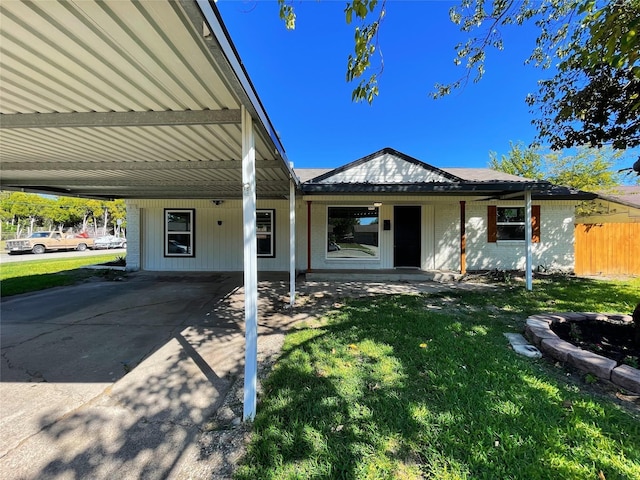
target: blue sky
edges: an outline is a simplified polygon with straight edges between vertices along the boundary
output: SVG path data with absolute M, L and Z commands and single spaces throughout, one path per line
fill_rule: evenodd
M 227 28 L 263 103 L 283 143 L 290 161 L 298 168 L 333 168 L 347 163 L 388 146 L 438 167 L 487 167 L 490 151 L 507 154 L 510 141 L 531 142 L 536 130 L 531 124 L 533 116 L 525 102 L 526 95 L 537 91 L 537 79 L 550 76 L 551 72 L 523 65 L 535 45 L 535 28 L 515 27 L 502 31 L 505 45 L 503 52 L 489 51 L 484 78 L 477 84 L 473 83 L 443 99 L 434 100 L 429 96 L 437 82 L 446 83 L 457 79 L 465 73 L 464 68 L 453 66 L 454 46 L 467 38 L 449 20 L 448 10 L 456 3 L 447 1 L 405 1 L 387 0 L 386 13 L 378 41 L 384 57 L 384 69 L 379 78 L 380 94 L 372 105 L 351 102 L 352 85 L 345 82 L 346 61 L 353 48 L 353 26 L 346 25 L 344 14 L 345 1 L 299 1 L 293 3 L 297 14 L 296 30 L 288 31 L 280 20 L 276 1 L 219 0 L 217 4 Z

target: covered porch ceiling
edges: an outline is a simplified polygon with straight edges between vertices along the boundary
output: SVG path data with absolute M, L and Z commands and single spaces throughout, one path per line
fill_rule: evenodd
M 290 178 L 296 181 L 282 146 L 231 41 L 215 6 L 207 0 L 89 1 L 76 2 L 0 2 L 0 188 L 99 198 L 242 198 L 242 138 L 241 109 L 245 108 L 252 118 L 255 133 L 256 191 L 258 198 L 283 198 L 290 194 Z

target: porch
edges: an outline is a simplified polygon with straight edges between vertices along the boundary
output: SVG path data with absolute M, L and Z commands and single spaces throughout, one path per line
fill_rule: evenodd
M 382 269 L 378 270 L 362 269 L 325 269 L 308 271 L 305 275 L 305 280 L 311 282 L 330 282 L 334 281 L 341 282 L 363 281 L 368 282 L 429 282 L 450 283 L 459 281 L 463 275 L 458 272 L 438 270 L 424 270 L 409 268 L 396 268 L 392 269 Z

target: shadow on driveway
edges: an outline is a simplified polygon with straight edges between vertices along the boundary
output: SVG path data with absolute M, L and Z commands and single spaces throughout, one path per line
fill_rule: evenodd
M 60 288 L 8 298 L 2 302 L 2 331 L 0 473 L 3 479 L 26 478 L 182 478 L 212 476 L 211 465 L 197 460 L 200 454 L 197 439 L 203 425 L 220 404 L 233 382 L 242 375 L 244 356 L 244 298 L 242 288 L 242 273 L 175 274 L 131 273 L 123 282 L 100 282 Z M 288 285 L 285 276 L 260 280 L 260 335 L 263 342 L 272 334 L 281 335 L 290 322 L 287 316 L 273 314 L 286 298 Z

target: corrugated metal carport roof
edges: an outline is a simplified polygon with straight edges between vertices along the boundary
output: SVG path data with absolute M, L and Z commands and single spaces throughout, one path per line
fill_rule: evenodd
M 246 108 L 254 119 L 258 197 L 282 197 L 288 195 L 291 172 L 283 149 L 234 48 L 215 7 L 206 0 L 106 1 L 70 2 L 1 2 L 0 7 L 0 129 L 1 187 L 82 196 L 132 198 L 240 198 L 242 194 L 241 151 L 241 107 Z

